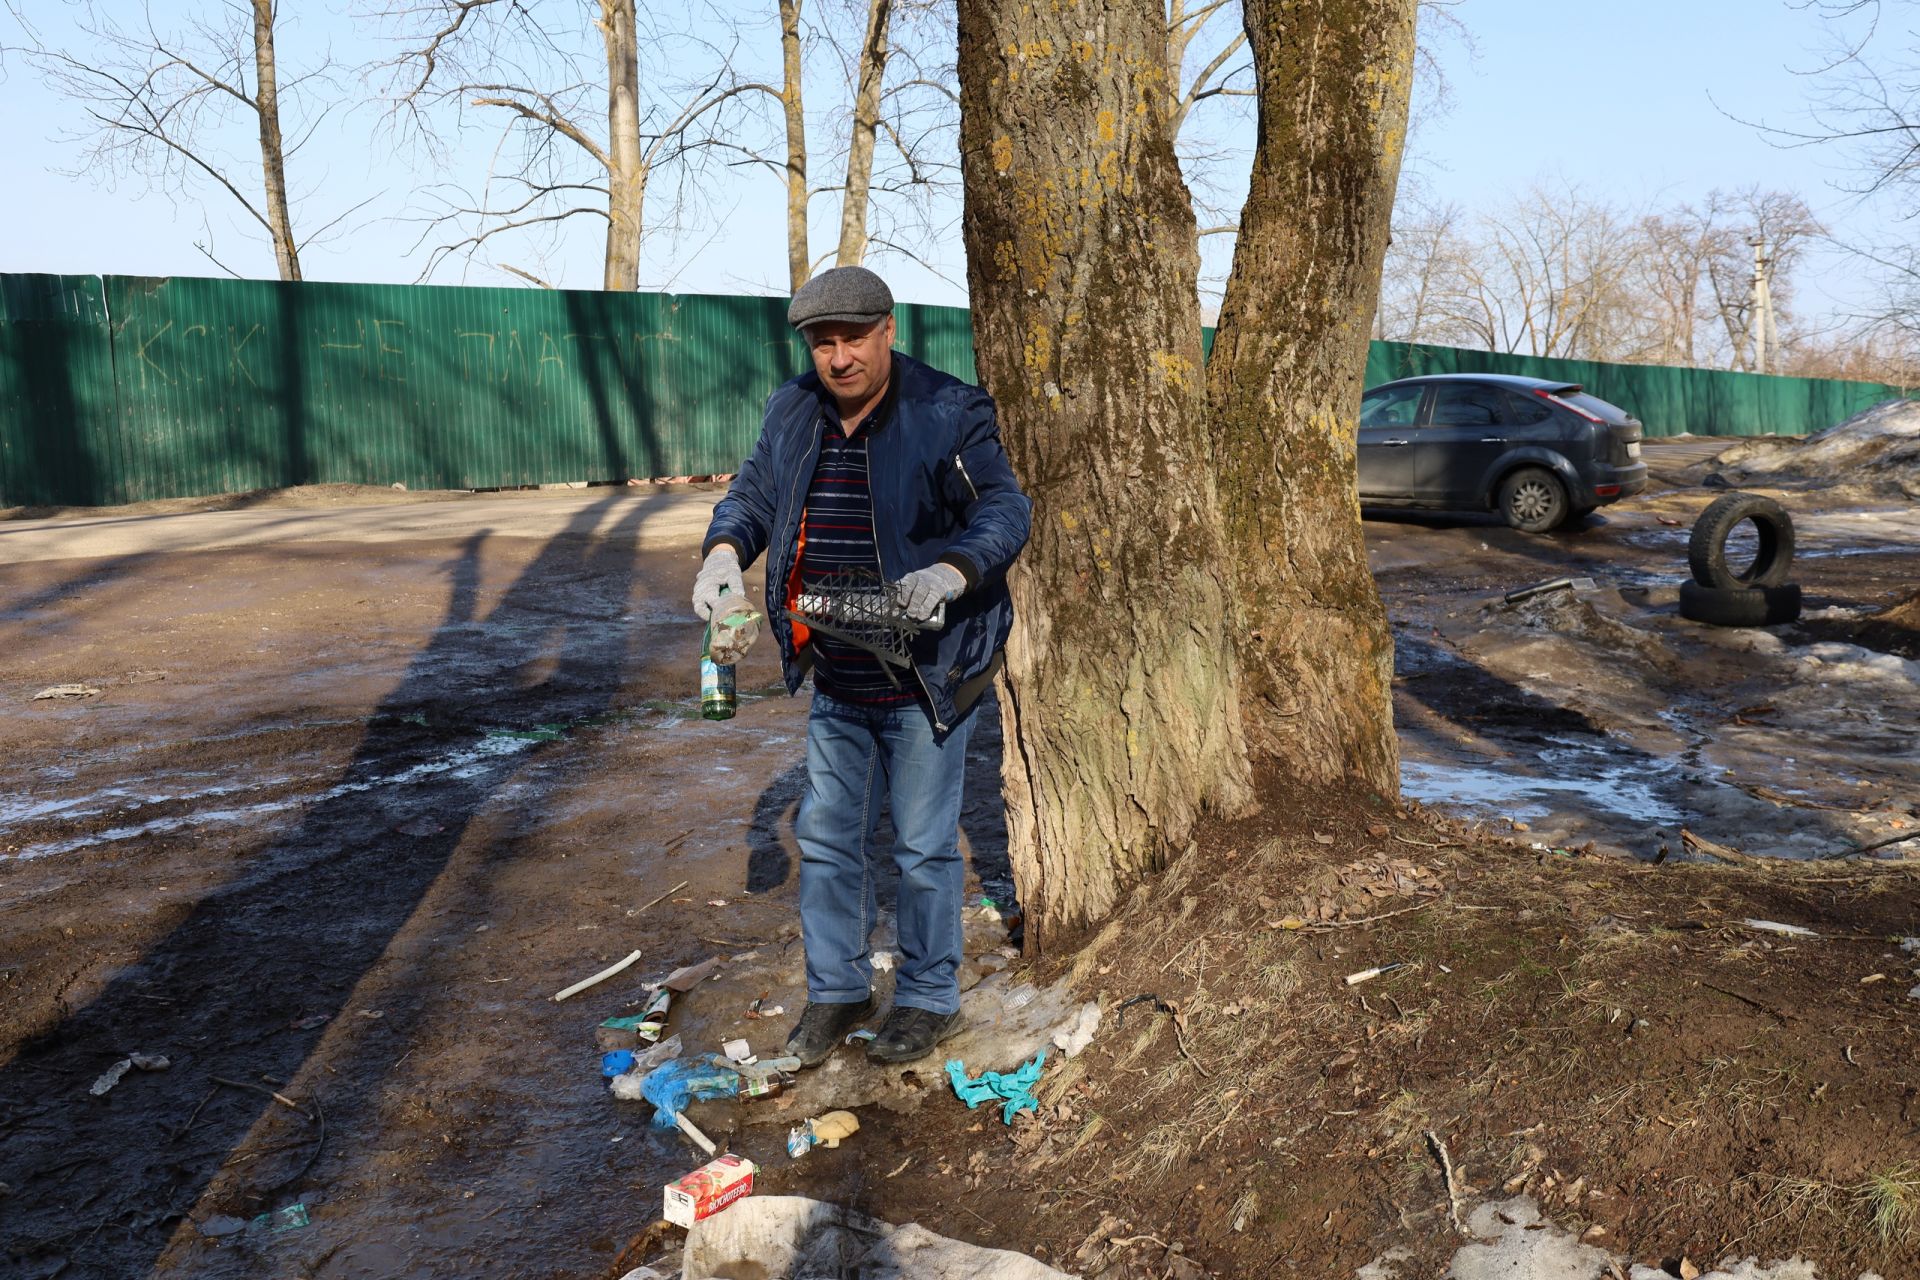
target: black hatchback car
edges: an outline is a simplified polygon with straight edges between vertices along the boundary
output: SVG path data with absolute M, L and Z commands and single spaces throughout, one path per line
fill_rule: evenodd
M 1544 532 L 1645 489 L 1648 471 L 1641 458 L 1642 424 L 1620 408 L 1585 393 L 1580 385 L 1512 375 L 1450 374 L 1401 379 L 1369 389 L 1363 394 L 1358 435 L 1359 496 L 1362 504 L 1449 510 L 1498 510 L 1516 530 Z

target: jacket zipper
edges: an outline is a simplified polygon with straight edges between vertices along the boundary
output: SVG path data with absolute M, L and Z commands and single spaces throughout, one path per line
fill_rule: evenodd
M 883 581 L 890 581 L 881 552 L 882 542 L 878 529 L 877 509 L 873 497 L 870 437 L 869 442 L 869 481 L 867 492 L 871 525 L 874 531 L 876 561 L 879 565 Z M 948 726 L 941 720 L 929 688 L 917 664 L 912 658 L 909 645 L 909 663 L 921 690 L 927 701 L 929 712 L 937 732 L 947 732 Z
M 975 501 L 979 500 L 978 491 L 967 470 L 960 454 L 956 453 L 954 457 L 955 465 L 966 484 Z

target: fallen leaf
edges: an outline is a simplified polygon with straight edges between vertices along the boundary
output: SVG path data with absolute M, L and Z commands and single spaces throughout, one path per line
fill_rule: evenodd
M 1380 823 L 1370 824 L 1367 829 L 1367 833 L 1370 837 L 1379 838 L 1384 837 L 1390 834 L 1390 829 L 1386 824 Z
M 1324 845 L 1331 845 L 1335 843 L 1333 836 L 1316 832 L 1312 835 L 1315 842 Z

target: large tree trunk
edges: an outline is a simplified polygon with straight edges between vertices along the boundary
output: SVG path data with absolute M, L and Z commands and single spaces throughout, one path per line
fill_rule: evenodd
M 256 86 L 255 101 L 269 226 L 280 280 L 295 281 L 302 279 L 296 240 L 292 230 L 286 190 L 285 161 L 277 97 L 277 68 L 274 41 L 274 0 L 252 0 Z
M 837 257 L 838 266 L 858 265 L 863 261 L 868 241 L 868 212 L 874 151 L 889 44 L 891 0 L 870 0 L 869 17 L 858 60 L 858 78 L 842 207 L 841 229 Z
M 1243 0 L 1259 95 L 1257 144 L 1249 191 L 1208 374 L 1209 401 L 1242 626 L 1238 633 L 1248 741 L 1304 784 L 1353 778 L 1396 796 L 1399 765 L 1391 718 L 1392 640 L 1367 562 L 1357 502 L 1355 447 L 1359 398 L 1405 132 L 1416 0 Z
M 811 274 L 808 227 L 807 154 L 806 126 L 803 105 L 803 67 L 799 20 L 802 0 L 779 0 L 784 76 L 781 98 L 785 118 L 787 203 L 787 232 L 790 290 L 796 293 Z
M 1011 459 L 1034 502 L 1032 539 L 1010 578 L 1017 613 L 1001 692 L 1011 855 L 1035 950 L 1105 914 L 1126 887 L 1183 844 L 1203 811 L 1239 812 L 1250 799 L 1221 569 L 1227 558 L 1205 440 L 1195 224 L 1173 148 L 1161 0 L 1067 0 L 1041 7 L 1019 0 L 960 0 L 961 149 L 966 196 L 964 223 L 978 367 L 997 404 Z
M 608 78 L 608 222 L 602 287 L 609 291 L 637 291 L 647 175 L 640 138 L 639 109 L 640 93 L 634 0 L 600 0 L 602 13 L 600 23 L 606 51 Z

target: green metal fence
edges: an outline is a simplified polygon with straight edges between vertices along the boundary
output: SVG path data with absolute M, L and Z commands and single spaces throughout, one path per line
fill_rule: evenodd
M 1366 368 L 1367 386 L 1413 375 L 1456 372 L 1515 374 L 1580 383 L 1589 393 L 1629 410 L 1644 423 L 1647 435 L 1801 435 L 1825 429 L 1879 402 L 1912 394 L 1909 390 L 1877 383 L 1765 375 L 1704 369 L 1555 359 L 1410 344 L 1374 342 Z
M 784 299 L 130 277 L 0 275 L 0 505 L 101 504 L 327 482 L 466 488 L 732 471 L 751 446 L 766 393 L 805 366 L 805 352 L 784 323 Z M 1654 434 L 1800 433 L 1822 428 L 1898 391 L 1883 386 L 1689 370 L 1549 361 L 1376 342 L 1368 368 L 1370 382 L 1415 372 L 1497 370 L 1565 377 L 1633 410 Z M 963 378 L 973 378 L 971 323 L 964 309 L 907 305 L 899 308 L 899 347 Z

